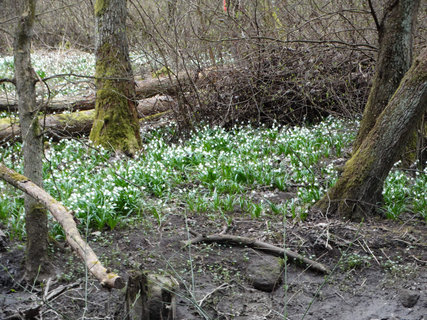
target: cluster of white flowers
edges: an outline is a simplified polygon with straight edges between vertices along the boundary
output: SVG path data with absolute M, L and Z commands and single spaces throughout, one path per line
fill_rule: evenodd
M 152 212 L 158 220 L 166 210 L 166 203 L 172 199 L 190 210 L 199 212 L 228 211 L 238 205 L 255 217 L 265 213 L 270 204 L 253 202 L 247 192 L 261 188 L 285 190 L 297 186 L 297 198 L 292 203 L 292 211 L 296 212 L 318 200 L 337 179 L 336 170 L 327 158 L 340 155 L 341 149 L 350 143 L 354 136 L 354 123 L 340 120 L 329 119 L 324 123 L 309 127 L 296 127 L 290 128 L 277 126 L 256 128 L 245 126 L 237 126 L 231 129 L 205 127 L 196 132 L 187 140 L 172 144 L 167 142 L 167 129 L 156 131 L 145 146 L 144 152 L 133 159 L 110 159 L 110 154 L 105 149 L 88 147 L 85 141 L 64 140 L 57 144 L 50 142 L 51 147 L 45 151 L 46 161 L 44 165 L 45 189 L 75 212 L 80 220 L 100 229 L 106 225 L 113 227 L 123 219 L 143 211 Z M 386 210 L 390 210 L 392 216 L 397 216 L 411 204 L 415 212 L 426 211 L 427 203 L 425 188 L 427 184 L 426 172 L 411 177 L 394 168 L 386 182 L 384 190 Z M 22 164 L 19 144 L 5 146 L 2 152 L 2 160 L 6 164 L 22 172 Z M 271 211 L 278 212 L 287 209 L 271 204 Z M 14 212 L 23 212 L 18 207 L 23 205 L 16 202 Z M 3 197 L 0 201 L 0 210 L 6 206 Z

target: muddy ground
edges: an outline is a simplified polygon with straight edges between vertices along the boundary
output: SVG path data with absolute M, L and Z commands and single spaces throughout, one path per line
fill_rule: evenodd
M 224 229 L 223 219 L 212 220 L 203 215 L 187 216 L 177 208 L 169 213 L 161 224 L 147 216 L 142 223 L 123 228 L 89 234 L 88 241 L 105 264 L 125 277 L 130 269 L 142 269 L 173 276 L 180 283 L 177 295 L 177 319 L 204 319 L 202 315 L 210 319 L 285 319 L 285 312 L 288 320 L 305 319 L 345 320 L 356 319 L 371 320 L 378 319 L 427 320 L 427 256 L 426 245 L 427 229 L 423 221 L 410 218 L 394 221 L 371 219 L 361 224 L 348 222 L 314 214 L 304 221 L 288 220 L 286 224 L 286 247 L 324 264 L 333 271 L 327 276 L 309 270 L 303 265 L 289 261 L 286 274 L 283 265 L 276 276 L 270 268 L 276 259 L 252 248 L 226 244 L 198 244 L 184 248 L 181 242 L 200 234 L 226 233 L 248 237 L 283 247 L 283 220 L 279 217 L 265 217 L 255 220 L 234 212 L 233 224 Z M 19 280 L 22 274 L 23 244 L 10 241 L 0 254 L 0 262 L 4 270 L 0 274 L 0 319 L 20 319 L 24 312 L 32 311 L 37 319 L 112 319 L 123 306 L 124 290 L 106 290 L 91 276 L 86 277 L 84 266 L 63 242 L 51 244 L 51 266 L 54 273 L 51 279 L 35 285 L 20 286 Z M 254 268 L 263 273 L 278 277 L 271 293 L 254 288 Z M 63 292 L 42 305 L 43 298 L 61 287 Z

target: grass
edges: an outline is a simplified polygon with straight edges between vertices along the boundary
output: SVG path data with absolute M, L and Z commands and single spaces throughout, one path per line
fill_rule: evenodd
M 218 127 L 203 127 L 184 141 L 169 144 L 168 139 L 175 128 L 171 125 L 145 134 L 145 149 L 133 159 L 114 159 L 105 149 L 92 147 L 83 140 L 63 140 L 59 143 L 50 143 L 45 152 L 44 173 L 44 187 L 49 193 L 75 212 L 83 227 L 88 226 L 94 230 L 112 229 L 130 221 L 152 215 L 161 225 L 170 212 L 184 211 L 196 214 L 204 214 L 211 219 L 221 219 L 230 224 L 238 214 L 256 219 L 276 215 L 285 215 L 289 218 L 305 218 L 309 209 L 337 179 L 337 173 L 331 159 L 342 157 L 343 148 L 351 143 L 357 123 L 329 118 L 317 125 L 293 128 L 276 126 L 255 128 L 241 125 L 228 130 Z M 425 187 L 427 183 L 426 172 L 410 176 L 395 167 L 387 179 L 384 190 L 385 203 L 383 209 L 388 217 L 396 219 L 403 212 L 410 212 L 427 220 Z M 23 195 L 1 181 L 0 219 L 12 238 L 24 238 Z M 22 173 L 22 157 L 20 143 L 3 147 L 0 158 L 8 166 Z M 294 198 L 282 202 L 270 201 L 268 194 L 276 194 L 281 191 L 294 192 Z M 52 221 L 51 235 L 57 239 L 64 236 L 60 227 Z

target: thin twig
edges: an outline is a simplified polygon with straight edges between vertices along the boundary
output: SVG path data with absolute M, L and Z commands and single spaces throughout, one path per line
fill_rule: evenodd
M 203 298 L 198 301 L 198 304 L 201 308 L 203 304 L 211 295 L 212 295 L 217 292 L 230 286 L 228 283 L 224 283 L 214 289 L 203 297 Z
M 374 20 L 377 30 L 378 31 L 379 31 L 381 27 L 376 13 L 371 0 L 368 0 L 369 6 L 370 8 L 370 12 Z

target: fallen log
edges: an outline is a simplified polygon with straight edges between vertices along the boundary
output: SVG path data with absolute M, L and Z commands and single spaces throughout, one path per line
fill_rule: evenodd
M 252 248 L 258 250 L 277 256 L 282 257 L 286 256 L 293 259 L 306 265 L 311 269 L 324 274 L 328 274 L 331 272 L 327 267 L 320 263 L 302 256 L 295 252 L 285 248 L 281 248 L 270 244 L 246 237 L 222 234 L 216 234 L 212 235 L 200 235 L 194 238 L 184 242 L 185 246 L 202 242 L 207 243 L 213 243 L 211 242 L 233 244 L 241 246 L 247 246 Z
M 55 219 L 62 227 L 66 235 L 66 239 L 75 252 L 79 255 L 86 265 L 90 273 L 98 279 L 104 287 L 122 289 L 125 285 L 123 279 L 118 275 L 105 268 L 89 245 L 83 240 L 76 226 L 72 213 L 59 202 L 49 195 L 46 191 L 35 184 L 26 177 L 8 168 L 4 164 L 0 163 L 0 178 L 29 195 L 46 207 L 51 213 Z
M 86 135 L 90 132 L 95 114 L 95 110 L 86 110 L 70 113 L 52 114 L 39 117 L 39 122 L 46 136 L 56 139 L 67 137 L 79 137 Z M 173 102 L 172 98 L 168 96 L 156 96 L 139 101 L 137 107 L 138 116 L 143 122 L 152 115 L 161 114 L 171 109 Z M 15 138 L 20 136 L 20 128 L 18 119 L 8 118 L 0 119 L 0 145 Z
M 61 97 L 55 98 L 51 101 L 48 104 L 44 110 L 48 113 L 52 113 L 68 111 L 87 110 L 94 108 L 95 97 L 92 93 L 87 96 L 83 97 L 82 96 L 76 97 Z M 17 99 L 6 99 L 0 96 L 0 111 L 14 112 L 18 112 L 17 105 Z M 41 101 L 38 101 L 38 105 L 42 103 Z
M 154 78 L 136 81 L 136 99 L 139 100 L 150 98 L 157 95 L 167 95 L 172 96 L 176 94 L 179 89 L 179 86 L 189 82 L 191 77 L 187 73 L 183 72 L 175 76 L 170 77 L 172 78 L 164 77 Z M 46 107 L 44 112 L 49 113 L 69 111 L 71 112 L 81 110 L 87 110 L 94 109 L 95 105 L 95 94 L 90 92 L 87 96 L 81 97 L 61 97 L 52 99 Z M 9 99 L 3 98 L 0 97 L 0 111 L 17 112 L 17 100 L 13 98 Z

